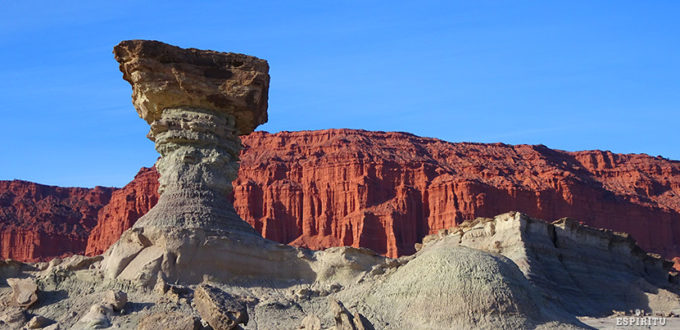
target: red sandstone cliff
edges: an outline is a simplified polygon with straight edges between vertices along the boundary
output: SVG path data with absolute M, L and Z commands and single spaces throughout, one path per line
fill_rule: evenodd
M 103 253 L 109 245 L 116 241 L 123 231 L 131 227 L 135 222 L 139 218 L 143 215 L 157 203 L 158 199 L 158 174 L 154 168 L 142 168 L 132 181 L 122 188 L 114 192 L 111 197 L 110 202 L 99 211 L 97 226 L 92 229 L 85 252 L 88 255 L 95 255 Z
M 324 130 L 272 134 L 257 132 L 243 138 L 244 147 L 239 177 L 234 183 L 234 202 L 237 212 L 266 237 L 281 242 L 313 248 L 346 245 L 367 247 L 390 256 L 413 253 L 413 245 L 426 235 L 471 218 L 496 215 L 511 210 L 518 210 L 548 221 L 567 216 L 594 226 L 632 233 L 642 247 L 669 257 L 680 255 L 680 162 L 642 155 L 623 155 L 600 151 L 568 152 L 552 150 L 544 146 L 466 143 L 453 143 L 401 133 L 390 133 L 349 130 Z M 101 252 L 135 221 L 124 213 L 125 220 L 113 214 L 106 220 L 101 219 L 96 231 L 114 233 L 106 239 L 89 238 L 88 251 Z M 137 208 L 134 214 L 141 214 L 145 210 Z
M 670 257 L 680 255 L 680 162 L 643 155 L 625 155 L 602 151 L 564 152 L 542 146 L 466 143 L 453 143 L 401 133 L 391 133 L 350 130 L 314 131 L 270 133 L 256 132 L 243 138 L 240 176 L 234 183 L 234 202 L 237 212 L 267 238 L 296 245 L 320 248 L 336 245 L 364 246 L 391 256 L 413 253 L 413 244 L 425 235 L 477 216 L 492 216 L 511 210 L 522 211 L 534 217 L 550 220 L 569 216 L 593 226 L 628 232 L 646 249 Z M 114 193 L 110 204 L 99 211 L 99 221 L 88 241 L 87 252 L 93 254 L 102 252 L 127 228 L 156 202 L 156 172 L 150 169 L 143 169 L 129 185 Z
M 42 185 L 24 181 L 15 180 L 13 181 L 0 181 L 0 258 L 4 259 L 8 258 L 25 261 L 36 261 L 56 256 L 61 256 L 84 251 L 89 233 L 97 223 L 97 211 L 108 202 L 114 188 L 97 187 L 93 189 L 79 188 L 65 188 Z

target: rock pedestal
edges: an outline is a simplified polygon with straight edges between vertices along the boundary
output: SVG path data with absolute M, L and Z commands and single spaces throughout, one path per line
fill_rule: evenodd
M 151 125 L 149 136 L 161 156 L 156 164 L 159 174 L 159 202 L 115 243 L 105 254 L 102 266 L 107 277 L 137 281 L 150 286 L 160 277 L 166 281 L 199 282 L 207 277 L 222 280 L 257 278 L 313 279 L 314 275 L 305 261 L 299 258 L 302 251 L 264 239 L 247 223 L 237 215 L 227 196 L 232 190 L 231 182 L 237 177 L 241 144 L 239 136 L 248 134 L 267 120 L 268 66 L 266 61 L 248 55 L 180 48 L 156 41 L 133 40 L 122 42 L 113 49 L 124 78 L 133 86 L 133 102 L 139 115 Z

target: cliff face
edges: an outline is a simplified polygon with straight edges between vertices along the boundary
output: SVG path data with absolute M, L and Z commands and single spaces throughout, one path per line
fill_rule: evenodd
M 440 229 L 452 227 L 466 219 L 489 217 L 511 210 L 517 210 L 540 219 L 574 218 L 591 226 L 631 233 L 643 249 L 669 257 L 680 255 L 680 162 L 642 155 L 625 155 L 602 151 L 564 152 L 542 146 L 466 143 L 453 143 L 401 133 L 391 133 L 350 130 L 314 131 L 270 133 L 256 132 L 244 138 L 238 179 L 234 183 L 234 204 L 238 214 L 269 239 L 316 249 L 339 245 L 368 247 L 389 256 L 414 253 L 414 243 Z M 153 169 L 143 169 L 131 183 L 114 193 L 110 203 L 99 212 L 98 222 L 87 242 L 87 254 L 101 253 L 157 201 L 157 175 Z M 9 214 L 8 204 L 3 197 L 2 212 Z
M 267 239 L 316 249 L 340 245 L 367 247 L 392 257 L 415 252 L 413 245 L 427 235 L 477 217 L 489 217 L 511 210 L 517 210 L 541 219 L 574 218 L 592 226 L 631 233 L 644 249 L 669 257 L 680 255 L 680 162 L 642 155 L 623 155 L 600 151 L 567 152 L 552 150 L 544 146 L 466 143 L 453 143 L 401 133 L 391 133 L 350 130 L 314 131 L 270 133 L 256 132 L 243 138 L 244 149 L 241 154 L 241 166 L 238 178 L 234 183 L 234 204 L 238 213 Z M 104 238 L 90 237 L 88 252 L 98 253 L 113 243 L 119 234 L 135 221 L 122 209 L 124 220 L 115 212 L 100 221 L 95 231 L 112 233 Z M 152 203 L 135 203 L 135 214 L 142 214 Z M 155 192 L 155 186 L 148 189 L 149 193 Z
M 142 168 L 131 182 L 124 187 L 114 192 L 111 197 L 109 203 L 104 206 L 98 213 L 98 221 L 97 226 L 93 228 L 89 236 L 85 253 L 88 255 L 97 255 L 102 253 L 113 243 L 117 240 L 124 231 L 132 226 L 138 218 L 139 218 L 152 208 L 158 202 L 158 181 L 159 175 L 154 168 Z
M 115 188 L 109 188 L 97 187 L 93 189 L 79 188 L 65 188 L 42 185 L 24 181 L 15 180 L 13 181 L 0 181 L 0 258 L 27 261 L 36 261 L 51 257 L 65 255 L 84 251 L 90 231 L 97 223 L 97 211 L 108 202 Z

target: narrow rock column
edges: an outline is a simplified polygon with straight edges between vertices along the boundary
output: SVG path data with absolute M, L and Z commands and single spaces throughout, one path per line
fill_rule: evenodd
M 175 226 L 185 228 L 201 228 L 211 230 L 226 230 L 232 233 L 240 233 L 257 234 L 252 228 L 236 214 L 232 204 L 228 202 L 228 196 L 232 190 L 232 181 L 236 179 L 238 172 L 238 157 L 241 146 L 235 125 L 235 116 L 210 110 L 191 107 L 174 107 L 163 110 L 160 118 L 151 123 L 149 138 L 155 142 L 155 147 L 162 157 L 155 163 L 160 174 L 159 183 L 160 200 L 153 210 L 154 214 L 141 218 L 134 226 L 138 228 L 150 226 L 159 227 Z

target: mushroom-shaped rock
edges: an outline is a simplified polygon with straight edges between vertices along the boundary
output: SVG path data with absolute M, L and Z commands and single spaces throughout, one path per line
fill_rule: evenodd
M 139 115 L 151 125 L 148 137 L 155 142 L 156 150 L 162 155 L 156 165 L 160 175 L 159 179 L 161 196 L 157 205 L 145 216 L 139 220 L 137 227 L 151 226 L 160 227 L 208 228 L 253 234 L 252 228 L 238 217 L 226 197 L 232 190 L 232 182 L 238 174 L 238 158 L 241 146 L 239 135 L 249 134 L 259 125 L 267 121 L 267 103 L 269 82 L 268 65 L 266 61 L 248 55 L 193 49 L 184 49 L 157 41 L 141 40 L 130 40 L 119 43 L 114 49 L 115 58 L 119 63 L 123 76 L 133 87 L 133 103 Z
M 184 49 L 155 41 L 133 40 L 120 42 L 113 50 L 124 77 L 132 86 L 134 104 L 139 115 L 150 124 L 149 136 L 161 156 L 156 165 L 159 175 L 159 202 L 105 252 L 101 266 L 108 277 L 137 282 L 145 286 L 153 286 L 159 278 L 170 282 L 201 283 L 205 277 L 226 280 L 254 278 L 311 280 L 315 276 L 307 262 L 299 257 L 301 251 L 262 238 L 251 226 L 239 217 L 228 197 L 238 172 L 241 144 L 239 136 L 247 134 L 267 120 L 268 66 L 266 61 L 248 55 L 193 49 Z

